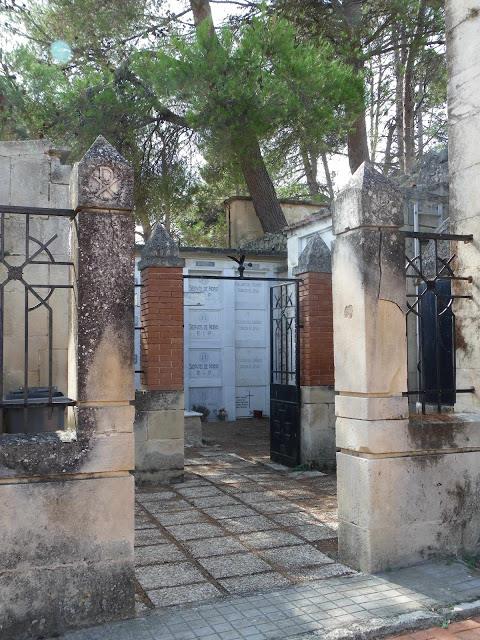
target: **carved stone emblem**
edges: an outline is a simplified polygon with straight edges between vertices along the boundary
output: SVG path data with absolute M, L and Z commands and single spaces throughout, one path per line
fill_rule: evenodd
M 95 168 L 90 177 L 88 183 L 88 188 L 93 197 L 105 201 L 110 201 L 115 199 L 118 195 L 121 189 L 120 181 L 111 168 L 107 166 L 100 166 Z

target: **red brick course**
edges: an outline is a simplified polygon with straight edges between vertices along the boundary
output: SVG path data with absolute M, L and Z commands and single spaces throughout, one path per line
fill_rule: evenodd
M 300 285 L 300 320 L 302 327 L 300 334 L 301 360 L 301 382 L 302 386 L 334 385 L 333 332 L 332 279 L 330 273 L 310 273 L 301 274 L 300 278 L 304 281 Z
M 141 307 L 141 316 L 142 376 L 142 382 L 147 390 L 179 390 L 183 389 L 183 271 L 181 267 L 147 267 L 142 272 Z

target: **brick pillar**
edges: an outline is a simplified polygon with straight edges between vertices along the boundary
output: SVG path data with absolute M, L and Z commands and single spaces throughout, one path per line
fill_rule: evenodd
M 300 339 L 301 361 L 301 463 L 306 464 L 313 464 L 320 469 L 329 470 L 335 467 L 335 441 L 333 341 L 332 286 L 330 251 L 320 234 L 316 234 L 307 244 L 299 259 L 298 265 L 294 270 L 294 274 L 302 280 L 300 287 L 300 316 L 301 326 Z
M 139 267 L 142 279 L 141 298 L 141 334 L 142 356 L 141 362 L 143 391 L 137 392 L 135 432 L 136 450 L 136 480 L 142 483 L 154 483 L 183 476 L 184 458 L 184 399 L 183 395 L 184 375 L 183 352 L 183 270 L 184 260 L 179 257 L 178 247 L 161 224 L 157 224 L 143 251 Z

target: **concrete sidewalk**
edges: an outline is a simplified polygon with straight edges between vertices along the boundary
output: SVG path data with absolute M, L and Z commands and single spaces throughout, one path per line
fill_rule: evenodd
M 373 576 L 358 574 L 309 583 L 246 596 L 229 596 L 199 605 L 179 606 L 156 610 L 133 619 L 68 633 L 62 636 L 63 640 L 273 640 L 315 637 L 338 640 L 349 638 L 377 638 L 407 630 L 437 626 L 455 619 L 478 614 L 480 606 L 480 572 L 455 561 L 433 561 L 415 567 Z M 469 606 L 460 603 L 473 602 Z

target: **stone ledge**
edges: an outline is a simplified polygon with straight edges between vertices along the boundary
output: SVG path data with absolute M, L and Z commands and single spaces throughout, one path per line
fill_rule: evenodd
M 413 416 L 408 420 L 360 420 L 352 418 L 337 417 L 336 425 L 337 447 L 346 452 L 350 451 L 362 454 L 383 455 L 403 453 L 410 454 L 430 454 L 434 452 L 444 453 L 480 449 L 480 414 L 470 413 L 424 416 Z

